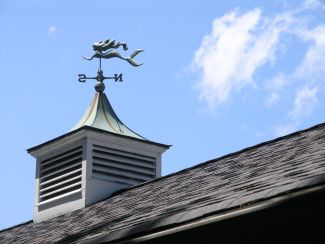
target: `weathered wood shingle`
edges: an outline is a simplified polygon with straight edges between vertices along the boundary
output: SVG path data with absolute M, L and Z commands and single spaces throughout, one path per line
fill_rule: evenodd
M 29 222 L 0 232 L 0 243 L 40 243 L 73 242 L 80 243 L 103 234 L 112 236 L 112 240 L 143 231 L 153 230 L 157 227 L 184 222 L 214 212 L 221 212 L 231 208 L 258 201 L 299 189 L 325 183 L 325 124 L 320 124 L 309 129 L 251 147 L 198 165 L 164 177 L 131 188 L 115 196 L 76 211 L 36 224 Z

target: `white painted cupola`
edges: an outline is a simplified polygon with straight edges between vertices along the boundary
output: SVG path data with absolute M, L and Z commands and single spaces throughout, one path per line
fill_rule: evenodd
M 69 212 L 76 210 L 109 197 L 116 191 L 157 178 L 161 176 L 161 154 L 171 146 L 149 141 L 130 129 L 118 118 L 104 92 L 105 87 L 103 81 L 97 81 L 95 95 L 89 107 L 81 119 L 70 132 L 27 150 L 30 154 L 36 158 L 36 183 L 34 215 L 33 222 L 38 222 Z

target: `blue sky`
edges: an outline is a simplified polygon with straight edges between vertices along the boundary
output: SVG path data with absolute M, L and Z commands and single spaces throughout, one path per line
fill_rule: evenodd
M 124 83 L 106 82 L 106 93 L 119 118 L 133 130 L 150 140 L 173 145 L 163 156 L 163 175 L 168 174 L 223 155 L 323 122 L 325 95 L 325 2 L 313 0 L 305 1 L 167 1 L 62 1 L 34 1 L 0 0 L 0 37 L 1 78 L 0 99 L 2 135 L 0 145 L 1 155 L 0 200 L 0 230 L 33 218 L 35 161 L 25 150 L 68 132 L 80 118 L 88 106 L 94 94 L 93 82 L 78 83 L 77 74 L 96 75 L 98 63 L 94 61 L 88 62 L 80 57 L 92 55 L 91 46 L 93 42 L 111 38 L 128 43 L 129 49 L 125 54 L 141 47 L 146 50 L 135 58 L 145 65 L 135 68 L 120 60 L 103 60 L 104 75 L 124 73 Z

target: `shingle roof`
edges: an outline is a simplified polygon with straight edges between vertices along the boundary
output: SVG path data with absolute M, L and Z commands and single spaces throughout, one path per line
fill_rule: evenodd
M 35 243 L 72 242 L 80 243 L 88 241 L 95 237 L 105 235 L 114 240 L 131 235 L 135 233 L 140 234 L 146 231 L 153 231 L 158 227 L 180 224 L 213 212 L 222 212 L 241 205 L 262 200 L 302 188 L 309 187 L 325 182 L 325 124 L 321 124 L 305 130 L 248 148 L 198 165 L 158 179 L 138 185 L 105 200 L 76 211 L 47 220 L 37 224 L 29 222 L 0 232 L 0 243 L 13 242 Z

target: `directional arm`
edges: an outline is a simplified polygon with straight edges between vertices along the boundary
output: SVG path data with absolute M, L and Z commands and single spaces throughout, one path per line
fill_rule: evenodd
M 123 74 L 114 74 L 114 76 L 112 77 L 107 77 L 103 76 L 103 71 L 100 69 L 99 69 L 96 77 L 88 77 L 84 74 L 78 74 L 78 78 L 79 82 L 86 82 L 87 79 L 93 79 L 98 81 L 96 82 L 102 82 L 107 79 L 114 79 L 116 83 L 117 81 L 122 82 L 123 80 Z
M 97 80 L 97 77 L 86 77 L 86 75 L 84 74 L 78 74 L 79 79 L 78 77 L 79 82 L 86 82 L 86 79 L 93 79 Z

